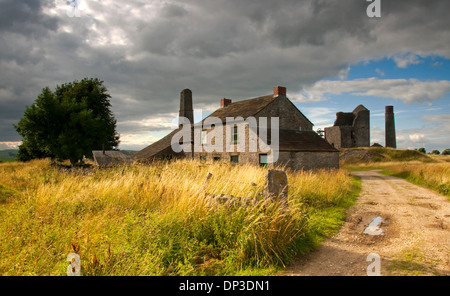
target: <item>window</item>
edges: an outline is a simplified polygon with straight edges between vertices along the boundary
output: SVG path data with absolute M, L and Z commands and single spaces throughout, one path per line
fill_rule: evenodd
M 259 157 L 259 165 L 265 167 L 267 167 L 268 161 L 267 154 L 260 154 Z
M 216 156 L 217 157 L 213 157 L 213 160 L 216 161 L 220 161 L 221 158 Z
M 239 163 L 239 156 L 237 155 L 233 155 L 235 156 L 231 156 L 230 159 L 231 163 L 235 164 Z
M 231 143 L 236 144 L 238 143 L 238 126 L 235 125 L 233 128 L 233 132 L 232 136 L 233 142 Z

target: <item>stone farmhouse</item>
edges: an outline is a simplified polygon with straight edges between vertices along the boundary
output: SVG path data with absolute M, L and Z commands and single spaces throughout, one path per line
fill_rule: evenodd
M 275 86 L 272 94 L 255 98 L 233 102 L 225 98 L 220 101 L 220 108 L 198 123 L 189 125 L 183 124 L 182 118 L 188 123 L 193 123 L 192 92 L 188 89 L 183 90 L 180 95 L 180 126 L 163 138 L 140 151 L 134 157 L 135 161 L 142 162 L 150 162 L 157 159 L 186 158 L 268 166 L 283 166 L 295 170 L 306 170 L 323 168 L 330 169 L 339 167 L 339 151 L 313 131 L 313 123 L 286 97 L 286 87 Z M 187 149 L 181 151 L 174 149 L 173 142 Z M 189 132 L 188 136 L 180 137 L 182 130 Z

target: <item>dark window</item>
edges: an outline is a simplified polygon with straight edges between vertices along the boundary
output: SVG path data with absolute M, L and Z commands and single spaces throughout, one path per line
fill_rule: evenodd
M 220 161 L 221 158 L 219 157 L 213 157 L 213 160 L 216 161 Z
M 259 162 L 260 166 L 267 167 L 268 162 L 267 158 L 267 154 L 260 154 L 259 157 Z
M 233 156 L 231 156 L 230 159 L 231 163 L 235 163 L 233 164 L 238 163 L 239 163 L 239 156 L 237 155 Z
M 238 126 L 234 126 L 233 131 L 232 140 L 233 138 L 233 144 L 237 144 L 238 142 Z

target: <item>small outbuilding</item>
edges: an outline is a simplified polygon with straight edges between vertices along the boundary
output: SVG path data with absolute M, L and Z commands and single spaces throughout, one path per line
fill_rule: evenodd
M 98 166 L 103 167 L 107 167 L 117 165 L 125 165 L 132 164 L 133 162 L 133 158 L 131 154 L 125 151 L 119 151 L 111 150 L 113 151 L 94 150 L 96 151 L 92 151 L 93 155 L 94 161 Z

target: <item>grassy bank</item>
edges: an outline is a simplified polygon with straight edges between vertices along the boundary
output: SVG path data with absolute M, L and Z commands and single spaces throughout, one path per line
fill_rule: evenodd
M 252 166 L 233 166 L 221 163 L 204 163 L 186 160 L 167 163 L 157 163 L 151 166 L 135 166 L 119 168 L 66 171 L 53 168 L 46 159 L 27 163 L 0 163 L 0 275 L 65 275 L 67 266 L 66 259 L 68 254 L 76 250 L 81 258 L 81 275 L 261 275 L 274 274 L 298 254 L 314 248 L 325 237 L 337 231 L 348 208 L 356 197 L 360 185 L 343 170 L 289 173 L 289 207 L 285 208 L 279 203 L 266 203 L 259 194 L 263 191 L 265 169 Z M 245 197 L 223 203 L 210 194 L 223 194 Z M 214 175 L 205 187 L 205 178 L 209 172 Z
M 0 158 L 0 163 L 11 162 L 15 162 L 18 161 L 14 158 Z
M 426 164 L 413 162 L 411 163 L 406 163 L 398 164 L 393 163 L 383 164 L 381 167 L 384 174 L 400 177 L 405 179 L 412 183 L 431 189 L 441 194 L 447 196 L 450 200 L 450 163 L 428 163 Z
M 386 148 L 358 148 L 356 149 L 344 149 L 341 155 L 341 166 L 346 169 L 351 170 L 358 170 L 381 169 L 382 173 L 403 178 L 410 182 L 433 190 L 450 198 L 450 158 L 447 156 L 430 156 L 414 150 L 406 150 Z

